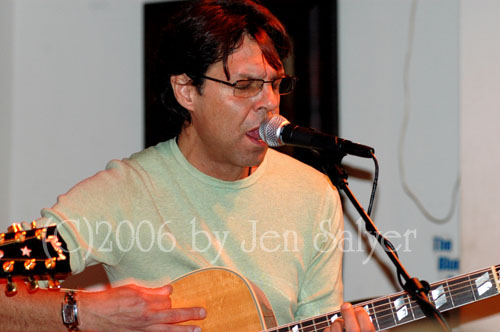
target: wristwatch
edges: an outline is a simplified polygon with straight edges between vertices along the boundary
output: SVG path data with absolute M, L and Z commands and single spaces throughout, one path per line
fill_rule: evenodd
M 61 311 L 63 324 L 67 327 L 68 331 L 78 331 L 78 309 L 77 304 L 75 299 L 75 295 L 73 291 L 69 291 L 65 293 L 64 300 L 62 304 L 62 309 Z

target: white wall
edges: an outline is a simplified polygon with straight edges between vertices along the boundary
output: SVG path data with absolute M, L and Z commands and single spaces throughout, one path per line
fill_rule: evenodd
M 375 146 L 381 165 L 380 186 L 375 213 L 375 220 L 380 229 L 402 232 L 406 229 L 417 229 L 417 240 L 410 242 L 412 251 L 401 255 L 411 274 L 430 281 L 444 277 L 443 273 L 435 270 L 435 257 L 444 254 L 432 250 L 432 234 L 448 237 L 453 240 L 453 250 L 447 254 L 451 257 L 460 257 L 460 272 L 469 272 L 498 263 L 498 202 L 500 198 L 498 166 L 500 162 L 500 152 L 496 145 L 500 138 L 500 101 L 498 97 L 500 84 L 500 2 L 495 0 L 432 1 L 428 0 L 340 0 L 339 7 L 341 95 L 341 135 Z M 347 255 L 346 275 L 359 275 L 364 281 L 354 278 L 346 280 L 346 298 L 352 299 L 379 294 L 389 286 L 379 264 L 372 260 L 366 267 L 359 269 L 359 263 L 367 254 Z M 496 297 L 463 308 L 454 312 L 452 321 L 457 331 L 496 331 L 500 322 L 500 298 Z M 404 113 L 408 104 L 411 110 L 404 152 L 408 183 L 428 210 L 439 216 L 445 215 L 452 201 L 459 203 L 450 222 L 440 225 L 431 222 L 416 207 L 402 189 L 398 164 L 398 148 Z M 352 178 L 350 183 L 366 207 L 368 199 L 369 181 Z M 411 99 L 406 99 L 404 87 L 405 65 L 409 48 L 412 50 L 407 80 Z M 346 163 L 371 171 L 372 164 L 346 158 Z M 460 177 L 460 198 L 454 198 L 452 192 L 456 177 Z M 409 39 L 410 26 L 414 26 L 414 40 Z M 413 22 L 411 13 L 413 3 L 416 9 Z M 354 214 L 347 203 L 347 215 Z M 394 271 L 391 266 L 388 275 L 393 275 Z
M 340 136 L 373 146 L 380 163 L 379 184 L 373 218 L 379 229 L 391 239 L 397 248 L 404 265 L 412 276 L 433 282 L 458 273 L 458 269 L 440 269 L 438 263 L 441 258 L 459 260 L 459 234 L 458 195 L 454 190 L 459 174 L 459 102 L 458 90 L 459 68 L 459 18 L 458 3 L 454 0 L 432 1 L 390 0 L 339 0 Z M 352 300 L 384 295 L 399 290 L 399 284 L 394 281 L 395 269 L 377 245 L 377 254 L 374 258 L 369 255 L 371 249 L 358 240 L 346 254 L 345 275 L 360 277 L 346 279 L 345 299 Z M 363 205 L 367 208 L 372 180 L 364 180 L 351 176 L 349 183 Z M 346 202 L 346 230 L 355 234 L 358 215 L 351 206 L 350 202 Z M 344 164 L 373 173 L 373 164 L 369 161 L 345 157 Z M 446 221 L 431 220 L 403 190 L 404 181 L 428 213 L 439 220 L 452 212 Z M 435 250 L 435 237 L 449 241 L 450 250 Z M 401 177 L 401 168 L 406 173 L 405 182 Z M 409 120 L 405 126 L 405 116 Z
M 2 130 L 1 151 L 3 155 L 1 179 L 8 182 L 8 201 L 0 213 L 2 229 L 13 221 L 29 220 L 38 217 L 40 208 L 53 205 L 58 194 L 63 193 L 80 180 L 102 169 L 108 160 L 127 156 L 143 147 L 143 134 L 142 1 L 133 0 L 79 0 L 75 1 L 55 0 L 11 0 L 0 3 L 10 11 L 2 11 L 2 48 L 7 56 L 2 56 L 0 63 L 2 70 L 2 101 L 2 127 L 8 126 L 7 130 Z
M 10 169 L 11 139 L 11 119 L 12 97 L 12 68 L 13 28 L 13 10 L 11 1 L 2 1 L 0 4 L 0 99 L 0 154 L 1 158 L 0 167 L 0 211 L 9 211 L 10 207 L 10 189 L 9 185 Z M 6 225 L 2 221 L 6 218 L 7 214 L 0 214 L 0 225 Z
M 463 176 L 462 205 L 462 259 L 464 271 L 475 270 L 486 266 L 500 264 L 500 241 L 499 212 L 500 192 L 500 150 L 497 145 L 500 140 L 500 94 L 500 2 L 493 0 L 462 0 L 460 8 L 461 16 L 460 83 L 461 127 L 461 164 Z M 500 323 L 500 296 L 490 300 L 481 302 L 465 308 L 461 312 L 461 318 L 464 322 L 461 331 L 473 331 L 477 332 L 496 331 Z

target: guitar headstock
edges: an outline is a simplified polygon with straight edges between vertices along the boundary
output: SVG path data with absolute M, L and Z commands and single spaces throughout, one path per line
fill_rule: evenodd
M 69 258 L 67 252 L 63 246 L 63 242 L 58 235 L 56 226 L 52 226 L 44 228 L 36 228 L 34 221 L 30 230 L 23 230 L 19 224 L 14 224 L 10 226 L 7 233 L 0 233 L 0 261 L 1 265 L 0 274 L 0 279 L 7 279 L 6 295 L 11 296 L 17 292 L 17 287 L 14 279 L 20 279 L 28 282 L 28 290 L 34 293 L 38 288 L 38 279 L 44 279 L 48 280 L 49 289 L 59 289 L 60 286 L 57 280 L 63 278 L 70 273 Z

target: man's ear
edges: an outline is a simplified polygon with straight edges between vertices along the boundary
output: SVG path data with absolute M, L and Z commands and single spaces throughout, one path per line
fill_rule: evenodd
M 172 75 L 170 79 L 170 83 L 172 87 L 174 95 L 179 104 L 188 110 L 193 112 L 194 94 L 198 94 L 197 88 L 191 84 L 192 80 L 185 74 L 181 74 L 179 75 Z

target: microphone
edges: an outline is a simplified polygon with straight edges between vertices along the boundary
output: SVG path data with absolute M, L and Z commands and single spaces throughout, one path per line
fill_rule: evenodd
M 326 151 L 342 157 L 347 154 L 365 158 L 371 158 L 374 152 L 374 148 L 337 137 L 337 136 L 326 134 L 310 128 L 302 127 L 290 123 L 287 119 L 280 115 L 274 115 L 266 120 L 259 126 L 259 132 L 261 139 L 271 147 L 276 147 L 284 145 L 290 145 Z

